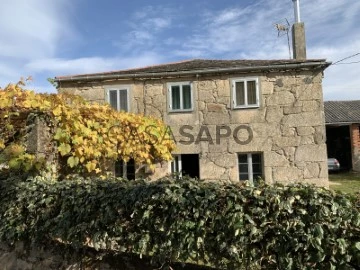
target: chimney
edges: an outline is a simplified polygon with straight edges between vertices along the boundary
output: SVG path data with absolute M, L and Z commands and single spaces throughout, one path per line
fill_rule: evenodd
M 305 31 L 305 27 L 303 22 L 301 22 L 300 17 L 300 12 L 299 1 L 301 0 L 292 0 L 294 4 L 294 8 L 295 22 L 292 27 L 292 34 L 293 54 L 293 58 L 297 60 L 305 60 L 306 58 L 306 50 Z

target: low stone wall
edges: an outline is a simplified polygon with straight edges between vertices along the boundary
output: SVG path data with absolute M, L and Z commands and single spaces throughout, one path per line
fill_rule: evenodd
M 146 257 L 140 258 L 135 254 L 113 254 L 110 252 L 102 252 L 89 248 L 78 250 L 74 250 L 59 243 L 53 243 L 41 246 L 35 245 L 26 246 L 23 242 L 19 242 L 14 245 L 9 245 L 5 243 L 0 243 L 0 269 L 3 270 L 139 270 L 168 269 L 163 265 L 151 265 L 150 258 Z M 170 269 L 177 270 L 177 269 L 190 270 L 211 270 L 212 268 L 187 264 L 183 265 L 179 263 L 173 263 Z
M 2 243 L 0 245 L 0 261 L 1 269 L 6 270 L 36 270 L 40 269 L 47 270 L 45 269 L 53 270 L 64 269 L 68 270 L 87 269 L 114 269 L 116 268 L 111 268 L 109 264 L 100 261 L 96 262 L 96 260 L 91 262 L 88 260 L 83 261 L 81 255 L 76 253 L 70 254 L 69 252 L 65 252 L 60 246 L 55 245 L 51 247 L 49 245 L 43 248 L 34 245 L 27 247 L 21 242 L 19 242 L 12 246 Z M 122 269 L 128 269 L 127 267 Z

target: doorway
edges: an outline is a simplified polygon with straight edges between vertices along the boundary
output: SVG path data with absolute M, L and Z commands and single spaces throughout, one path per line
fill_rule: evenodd
M 336 158 L 339 162 L 342 170 L 352 170 L 351 144 L 350 129 L 349 125 L 345 125 L 343 126 L 326 126 L 326 135 L 327 139 L 326 142 L 327 146 L 328 158 Z
M 199 155 L 197 154 L 182 154 L 178 155 L 174 155 L 174 159 L 171 163 L 171 173 L 179 175 L 180 177 L 184 176 L 188 176 L 192 178 L 196 178 L 198 179 L 200 178 L 199 167 Z

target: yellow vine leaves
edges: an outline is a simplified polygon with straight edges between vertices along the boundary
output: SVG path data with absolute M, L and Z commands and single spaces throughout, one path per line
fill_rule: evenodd
M 31 113 L 39 113 L 48 115 L 54 128 L 53 141 L 56 142 L 58 154 L 61 159 L 66 160 L 66 166 L 79 172 L 92 173 L 104 173 L 110 161 L 120 159 L 127 161 L 133 158 L 137 164 L 147 164 L 151 166 L 156 162 L 171 159 L 171 152 L 175 148 L 175 144 L 166 126 L 161 120 L 141 115 L 115 111 L 107 104 L 90 103 L 78 96 L 67 94 L 41 94 L 28 90 L 23 89 L 24 83 L 20 82 L 16 84 L 10 84 L 3 89 L 0 88 L 0 123 L 2 130 L 0 141 L 0 152 L 9 147 L 8 143 L 13 137 L 21 119 L 23 128 L 26 124 L 26 117 L 19 117 L 19 115 L 26 116 Z M 16 118 L 18 125 L 13 125 Z M 28 154 L 24 150 L 23 155 Z

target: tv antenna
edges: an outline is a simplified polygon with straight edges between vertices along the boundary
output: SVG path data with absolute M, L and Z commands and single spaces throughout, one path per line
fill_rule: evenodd
M 289 57 L 291 60 L 291 53 L 290 40 L 289 33 L 290 29 L 290 25 L 287 19 L 285 17 L 284 21 L 278 22 L 273 24 L 276 29 L 278 33 L 278 37 L 281 37 L 285 35 L 287 36 L 288 46 L 289 53 Z

